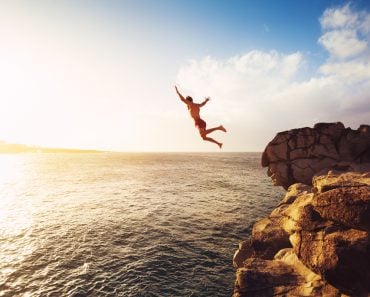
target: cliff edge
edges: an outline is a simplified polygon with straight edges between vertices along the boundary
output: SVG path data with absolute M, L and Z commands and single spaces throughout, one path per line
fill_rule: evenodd
M 370 126 L 364 124 L 357 130 L 345 128 L 342 123 L 316 124 L 314 128 L 296 129 L 280 133 L 267 145 L 262 157 L 262 165 L 268 168 L 268 173 L 276 185 L 280 185 L 288 190 L 283 199 L 267 218 L 261 220 L 254 224 L 251 237 L 241 243 L 233 258 L 234 265 L 237 270 L 233 297 L 253 296 L 370 296 Z
M 347 166 L 351 163 L 353 165 L 366 163 L 370 162 L 370 125 L 361 125 L 356 131 L 346 127 L 340 122 L 336 123 L 318 123 L 312 128 L 307 128 L 295 129 L 278 133 L 272 141 L 267 146 L 262 155 L 262 167 L 268 167 L 268 174 L 272 179 L 275 185 L 282 186 L 286 189 L 291 185 L 295 183 L 303 183 L 311 186 L 312 177 L 323 169 L 328 168 L 340 168 Z

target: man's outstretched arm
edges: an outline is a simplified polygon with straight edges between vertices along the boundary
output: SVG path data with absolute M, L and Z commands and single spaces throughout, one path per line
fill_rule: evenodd
M 186 100 L 178 90 L 176 85 L 175 87 L 176 91 L 182 102 L 183 101 L 186 105 L 187 103 L 187 101 Z
M 206 98 L 205 99 L 202 103 L 199 104 L 200 107 L 202 107 L 211 99 L 208 97 Z

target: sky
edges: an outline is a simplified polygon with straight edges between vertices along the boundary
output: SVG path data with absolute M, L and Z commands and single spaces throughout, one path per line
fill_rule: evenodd
M 209 135 L 224 143 L 223 151 L 230 152 L 262 151 L 278 132 L 301 127 L 311 127 L 318 122 L 343 122 L 346 127 L 357 129 L 360 124 L 370 124 L 370 2 L 366 0 L 351 1 L 317 0 L 248 0 L 244 1 L 228 0 L 127 0 L 31 1 L 3 0 L 0 4 L 0 139 L 8 142 L 53 147 L 109 150 L 116 151 L 220 151 L 217 145 L 201 140 L 186 107 L 175 94 L 175 84 L 184 96 L 189 95 L 200 104 L 208 95 L 211 99 L 201 110 L 201 116 L 207 121 L 207 128 L 224 125 L 228 132 L 215 132 Z

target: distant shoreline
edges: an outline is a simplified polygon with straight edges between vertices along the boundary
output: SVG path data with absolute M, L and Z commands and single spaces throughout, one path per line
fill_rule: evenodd
M 0 154 L 9 154 L 30 153 L 103 153 L 107 151 L 92 150 L 76 149 L 56 148 L 34 147 L 21 144 L 9 144 L 5 142 L 1 141 L 0 142 Z
M 262 151 L 200 151 L 140 151 L 111 151 L 101 150 L 87 149 L 65 148 L 53 148 L 34 146 L 30 146 L 22 144 L 11 144 L 0 140 L 0 154 L 11 154 L 34 153 L 79 153 L 83 154 L 94 153 L 122 153 L 145 154 L 160 154 L 164 153 L 175 154 L 201 154 L 205 153 L 207 154 L 211 153 L 217 154 L 221 154 L 225 153 L 229 154 L 236 153 L 234 154 L 247 153 L 255 153 L 262 154 Z

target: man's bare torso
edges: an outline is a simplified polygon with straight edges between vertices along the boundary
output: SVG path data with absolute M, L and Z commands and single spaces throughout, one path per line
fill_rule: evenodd
M 200 108 L 198 104 L 188 102 L 190 103 L 187 104 L 189 111 L 189 112 L 191 116 L 194 120 L 200 119 Z

